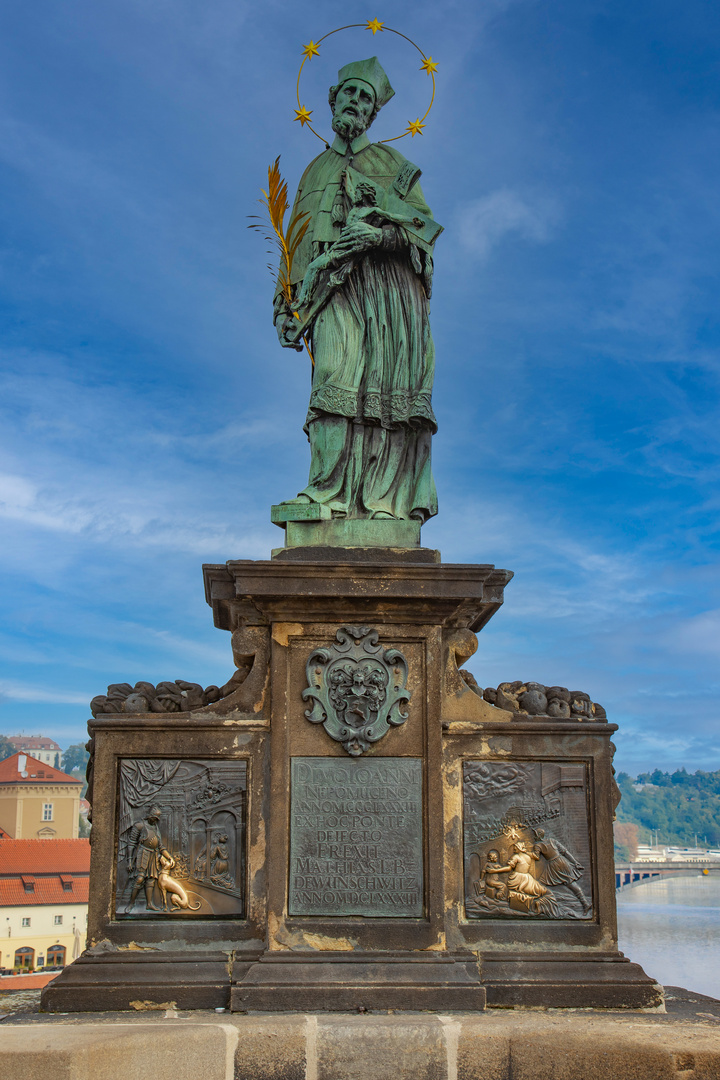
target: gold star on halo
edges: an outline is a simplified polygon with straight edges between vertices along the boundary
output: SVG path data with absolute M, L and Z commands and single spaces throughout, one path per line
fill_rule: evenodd
M 307 110 L 304 105 L 295 110 L 296 114 L 293 121 L 300 121 L 302 127 L 309 123 L 312 114 L 312 110 Z
M 438 63 L 433 61 L 432 57 L 430 56 L 425 58 L 424 62 L 421 66 L 421 70 L 425 70 L 429 74 L 436 72 L 438 68 Z
M 423 134 L 423 129 L 426 125 L 419 118 L 415 121 L 409 122 L 406 134 L 410 133 L 413 138 L 416 134 Z
M 307 60 L 311 60 L 314 55 L 319 55 L 319 47 L 311 40 L 309 44 L 303 47 L 303 54 Z
M 381 22 L 376 18 L 368 21 L 366 28 L 367 29 L 372 31 L 373 37 L 377 31 L 382 32 L 385 24 Z

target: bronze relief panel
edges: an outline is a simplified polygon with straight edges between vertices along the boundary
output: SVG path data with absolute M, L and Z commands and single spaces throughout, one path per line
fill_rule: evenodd
M 468 918 L 588 919 L 593 917 L 590 837 L 586 764 L 576 763 L 467 760 L 463 767 L 465 910 Z
M 235 760 L 123 759 L 120 763 L 115 918 L 244 917 L 245 877 L 245 838 L 247 787 L 247 762 Z

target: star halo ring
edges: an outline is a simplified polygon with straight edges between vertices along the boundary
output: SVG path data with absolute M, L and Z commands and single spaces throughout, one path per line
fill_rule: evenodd
M 296 89 L 297 105 L 295 120 L 300 122 L 302 127 L 307 126 L 311 132 L 327 146 L 327 140 L 314 129 L 310 121 L 312 110 L 308 110 L 300 101 L 300 81 L 305 64 L 318 54 L 321 43 L 334 34 L 349 29 L 358 28 L 371 31 L 373 36 L 378 32 L 392 33 L 410 43 L 420 54 L 423 60 L 421 67 L 432 79 L 432 91 L 430 103 L 423 116 L 408 122 L 407 128 L 400 135 L 379 141 L 385 143 L 396 141 L 409 135 L 413 137 L 417 134 L 423 134 L 426 119 L 433 105 L 436 88 L 435 74 L 438 64 L 430 56 L 426 56 L 422 49 L 408 36 L 386 25 L 376 18 L 365 23 L 350 24 L 331 30 L 316 42 L 311 40 L 303 49 L 303 59 L 298 73 Z

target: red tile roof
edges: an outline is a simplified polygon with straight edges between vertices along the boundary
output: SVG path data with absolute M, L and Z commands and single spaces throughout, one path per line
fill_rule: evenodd
M 37 736 L 14 735 L 7 737 L 8 741 L 15 746 L 21 751 L 26 750 L 38 749 L 61 752 L 60 746 L 55 742 L 47 737 Z
M 2 839 L 0 843 L 0 876 L 29 874 L 33 875 L 48 874 L 89 874 L 90 858 L 90 844 L 88 839 Z
M 23 882 L 29 879 L 18 877 L 0 877 L 0 908 L 6 906 L 25 906 L 73 904 L 87 903 L 89 895 L 89 876 L 73 876 L 71 889 L 65 889 L 59 875 L 49 875 L 45 877 L 34 877 L 33 891 L 27 891 Z
M 74 778 L 46 763 L 41 762 L 29 755 L 20 752 L 0 761 L 0 784 L 57 783 L 64 783 L 82 786 L 82 781 Z M 24 757 L 24 761 L 19 760 Z
M 90 845 L 87 839 L 68 840 L 7 839 L 0 841 L 0 906 L 31 906 L 87 903 L 89 888 Z

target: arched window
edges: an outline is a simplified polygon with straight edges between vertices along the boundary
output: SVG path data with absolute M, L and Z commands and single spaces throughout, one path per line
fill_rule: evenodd
M 22 947 L 15 951 L 14 968 L 29 969 L 34 966 L 34 957 L 35 953 L 33 949 L 29 947 Z
M 66 949 L 63 945 L 51 945 L 47 950 L 47 966 L 65 966 Z

